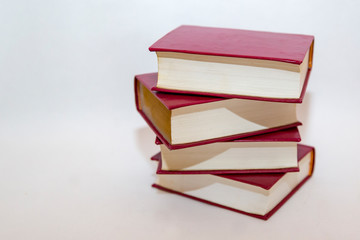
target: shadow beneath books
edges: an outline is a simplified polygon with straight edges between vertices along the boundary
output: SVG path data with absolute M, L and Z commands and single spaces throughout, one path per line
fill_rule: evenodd
M 214 144 L 209 144 L 198 146 L 195 148 L 187 148 L 181 149 L 181 154 L 172 154 L 172 151 L 164 151 L 165 156 L 170 155 L 172 160 L 166 162 L 168 168 L 174 170 L 179 170 L 186 169 L 194 167 L 200 167 L 205 163 L 209 161 L 213 164 L 218 162 L 219 166 L 215 169 L 228 169 L 222 166 L 221 162 L 233 159 L 232 155 L 228 153 L 234 150 L 231 145 L 223 144 L 216 143 Z M 238 149 L 242 147 L 237 146 Z M 212 170 L 211 166 L 209 170 Z
M 218 108 L 222 107 L 221 115 L 226 116 L 228 121 L 231 120 L 232 124 L 236 124 L 238 126 L 246 126 L 246 128 L 258 128 L 261 126 L 267 128 L 284 125 L 292 123 L 296 121 L 294 114 L 294 104 L 287 104 L 283 103 L 262 101 L 258 101 L 239 99 L 232 99 L 231 102 L 227 101 L 226 105 L 222 106 L 217 106 Z M 224 104 L 225 101 L 220 101 L 222 102 L 211 104 L 214 105 L 219 104 Z
M 137 128 L 135 131 L 135 137 L 136 145 L 140 153 L 141 153 L 145 160 L 150 160 L 151 155 L 152 156 L 159 151 L 158 146 L 155 145 L 155 135 L 151 130 L 150 128 L 146 127 L 140 127 L 142 128 Z
M 217 198 L 223 198 L 220 196 L 225 196 L 229 193 L 229 189 L 238 189 L 241 191 L 258 193 L 257 194 L 261 195 L 268 196 L 270 192 L 269 191 L 250 184 L 244 183 L 235 179 L 230 180 L 225 177 L 220 177 L 209 174 L 204 175 L 200 175 L 192 174 L 194 175 L 172 174 L 167 175 L 161 175 L 158 182 L 160 186 L 169 186 L 176 191 L 179 191 L 184 193 L 193 191 L 197 191 L 201 190 L 207 193 L 207 195 Z M 219 186 L 226 186 L 226 188 L 219 188 Z M 236 204 L 242 204 L 240 201 Z
M 300 122 L 304 123 L 303 124 L 299 129 L 301 134 L 301 138 L 304 139 L 306 139 L 308 129 L 309 116 L 311 112 L 311 107 L 313 98 L 311 92 L 307 92 L 305 97 L 302 103 L 297 105 L 297 116 Z

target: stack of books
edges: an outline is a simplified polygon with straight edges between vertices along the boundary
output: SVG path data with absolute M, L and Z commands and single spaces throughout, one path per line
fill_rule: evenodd
M 313 174 L 315 151 L 313 147 L 300 144 L 301 139 L 297 126 L 301 125 L 296 116 L 296 105 L 301 103 L 304 97 L 312 66 L 314 41 L 314 36 L 194 26 L 180 26 L 163 37 L 150 47 L 150 51 L 155 51 L 158 58 L 158 73 L 143 74 L 135 76 L 135 86 L 136 106 L 138 111 L 156 135 L 155 143 L 159 145 L 161 152 L 153 156 L 152 160 L 158 161 L 157 178 L 153 187 L 226 209 L 263 219 L 267 219 L 283 205 L 309 178 Z

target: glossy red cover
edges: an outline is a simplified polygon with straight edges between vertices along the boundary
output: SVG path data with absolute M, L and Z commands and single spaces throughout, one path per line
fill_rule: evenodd
M 137 110 L 157 136 L 169 149 L 177 149 L 211 143 L 221 141 L 226 141 L 252 136 L 272 132 L 281 130 L 302 125 L 302 122 L 296 122 L 283 126 L 251 132 L 229 136 L 195 142 L 180 144 L 173 145 L 168 142 L 156 128 L 147 116 L 143 113 L 139 107 L 137 87 L 139 81 L 142 84 L 154 94 L 154 96 L 170 110 L 182 107 L 212 102 L 224 100 L 226 98 L 203 96 L 195 95 L 175 94 L 159 92 L 151 90 L 155 85 L 157 81 L 157 73 L 149 73 L 147 74 L 136 75 L 134 80 L 135 88 L 135 98 L 136 106 Z
M 313 158 L 311 171 L 307 177 L 302 181 L 282 200 L 269 212 L 265 215 L 261 215 L 249 213 L 239 210 L 222 205 L 209 201 L 195 197 L 179 192 L 168 189 L 154 183 L 152 186 L 161 190 L 176 194 L 205 203 L 226 209 L 247 215 L 265 220 L 269 219 L 300 187 L 312 176 L 315 164 L 315 149 L 310 146 L 300 145 L 299 143 L 298 158 L 302 158 L 309 152 L 313 151 Z M 231 179 L 235 181 L 239 181 L 267 189 L 270 189 L 280 178 L 285 175 L 282 173 L 269 173 L 265 174 L 252 174 L 230 175 L 215 175 L 218 176 L 225 177 Z
M 270 60 L 297 64 L 301 64 L 307 52 L 314 40 L 313 36 L 297 34 L 276 33 L 272 32 L 257 31 L 233 29 L 195 26 L 183 25 L 170 32 L 153 44 L 148 50 L 153 51 L 179 52 L 184 53 L 208 55 L 246 58 Z

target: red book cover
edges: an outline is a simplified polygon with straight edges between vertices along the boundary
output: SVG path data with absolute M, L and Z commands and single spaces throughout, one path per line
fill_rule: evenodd
M 175 52 L 208 55 L 245 58 L 271 60 L 296 64 L 301 64 L 307 51 L 315 39 L 313 36 L 297 34 L 291 34 L 270 32 L 246 30 L 223 28 L 207 27 L 183 25 L 170 32 L 153 44 L 149 49 L 151 51 L 158 51 Z
M 312 158 L 310 171 L 308 176 L 303 180 L 284 198 L 270 211 L 265 215 L 252 214 L 225 206 L 209 201 L 195 197 L 179 192 L 168 189 L 158 185 L 154 183 L 152 186 L 159 189 L 183 196 L 209 204 L 230 210 L 240 213 L 255 217 L 266 220 L 272 216 L 302 185 L 312 176 L 314 168 L 315 160 L 315 151 L 314 147 L 298 144 L 298 160 L 300 160 L 308 153 L 312 152 Z M 241 182 L 260 187 L 264 189 L 268 190 L 276 184 L 286 173 L 261 173 L 259 174 L 216 174 L 216 176 L 227 178 L 232 180 Z
M 170 89 L 166 89 L 154 87 L 154 90 L 177 93 L 203 94 L 220 97 L 249 99 L 267 101 L 301 103 L 304 97 L 312 66 L 314 37 L 307 35 L 268 32 L 221 28 L 193 26 L 184 25 L 177 28 L 167 34 L 152 45 L 148 50 L 159 52 L 173 52 L 231 57 L 258 59 L 284 62 L 294 64 L 301 64 L 310 47 L 309 64 L 309 69 L 301 93 L 300 98 L 272 98 L 249 96 L 205 92 L 187 91 Z
M 150 73 L 146 74 L 136 75 L 134 80 L 135 88 L 135 96 L 136 106 L 137 110 L 157 136 L 161 141 L 164 144 L 170 149 L 178 149 L 205 144 L 222 141 L 226 141 L 253 136 L 266 133 L 273 132 L 289 128 L 298 126 L 303 124 L 300 122 L 296 122 L 287 125 L 251 132 L 239 134 L 217 138 L 182 144 L 177 144 L 173 145 L 169 143 L 139 107 L 139 102 L 138 95 L 137 86 L 139 82 L 144 85 L 147 89 L 151 90 L 152 94 L 169 110 L 199 104 L 207 103 L 224 100 L 226 98 L 195 95 L 175 94 L 160 92 L 152 90 L 156 84 L 157 80 L 157 73 Z

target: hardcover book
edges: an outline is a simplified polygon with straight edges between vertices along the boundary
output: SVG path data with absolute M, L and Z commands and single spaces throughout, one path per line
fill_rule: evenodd
M 160 144 L 161 154 L 157 154 L 153 158 L 161 158 L 159 165 L 158 173 L 179 174 L 225 174 L 281 172 L 299 171 L 297 154 L 298 150 L 297 143 L 301 140 L 300 135 L 296 127 L 289 129 L 230 141 L 220 142 L 186 148 L 175 150 L 170 150 L 162 144 L 160 139 L 155 140 L 157 144 Z
M 315 148 L 299 144 L 298 158 L 299 164 L 299 172 L 278 173 L 256 174 L 228 174 L 214 175 L 210 174 L 206 175 L 192 174 L 194 175 L 172 174 L 157 174 L 157 180 L 153 187 L 172 193 L 187 197 L 196 200 L 240 213 L 266 220 L 274 214 L 312 175 L 314 167 L 315 155 Z
M 302 124 L 296 119 L 296 103 L 291 103 L 271 102 L 240 99 L 231 99 L 216 97 L 178 94 L 164 93 L 152 90 L 157 81 L 157 73 L 149 73 L 135 76 L 135 92 L 136 106 L 138 111 L 163 143 L 170 149 L 177 149 L 210 143 L 231 140 L 276 131 L 297 126 Z
M 155 90 L 172 92 L 231 97 L 270 101 L 301 102 L 304 96 L 312 65 L 313 59 L 314 37 L 307 35 L 244 30 L 194 26 L 186 26 L 181 26 L 170 32 L 153 44 L 148 50 L 157 52 L 158 60 L 159 78 Z

